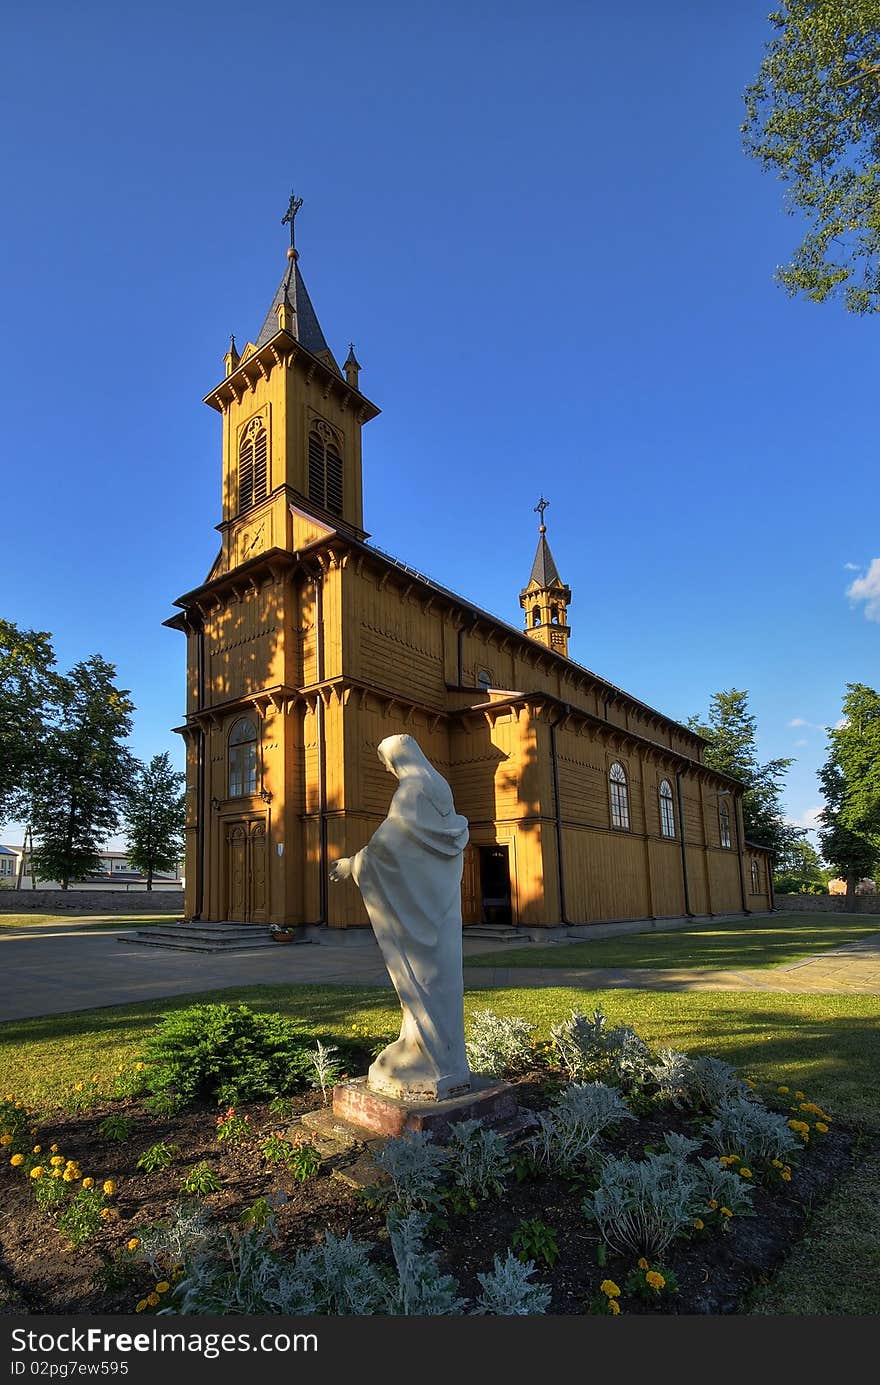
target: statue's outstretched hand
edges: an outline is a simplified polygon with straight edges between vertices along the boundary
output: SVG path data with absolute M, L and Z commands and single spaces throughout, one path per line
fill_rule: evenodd
M 330 881 L 333 883 L 338 883 L 350 877 L 352 870 L 352 865 L 351 858 L 340 858 L 332 864 L 329 874 Z

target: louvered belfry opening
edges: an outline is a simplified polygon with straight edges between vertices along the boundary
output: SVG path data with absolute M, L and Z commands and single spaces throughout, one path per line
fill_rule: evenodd
M 333 514 L 341 515 L 343 511 L 343 463 L 337 443 L 326 426 L 320 425 L 309 434 L 308 451 L 308 495 L 312 502 Z
M 267 433 L 261 419 L 254 419 L 246 428 L 241 440 L 239 452 L 238 511 L 243 512 L 265 499 L 268 489 L 268 462 Z

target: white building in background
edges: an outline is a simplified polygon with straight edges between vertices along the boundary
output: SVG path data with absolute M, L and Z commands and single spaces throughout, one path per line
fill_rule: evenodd
M 84 879 L 70 882 L 70 889 L 146 891 L 146 876 L 133 868 L 126 852 L 106 850 L 99 853 L 100 868 Z M 24 858 L 20 888 L 61 889 L 60 882 L 42 879 L 32 880 L 29 867 L 30 853 L 22 847 L 2 845 L 0 849 L 0 889 L 15 888 L 18 882 L 19 861 Z M 182 859 L 173 871 L 153 871 L 153 891 L 181 890 L 184 884 Z

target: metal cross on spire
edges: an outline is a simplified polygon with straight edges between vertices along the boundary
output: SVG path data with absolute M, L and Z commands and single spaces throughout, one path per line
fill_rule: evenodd
M 534 511 L 540 515 L 540 527 L 542 532 L 544 532 L 546 527 L 544 521 L 544 511 L 548 508 L 550 503 L 542 496 L 537 505 L 534 507 Z
M 303 198 L 297 198 L 293 192 L 291 192 L 288 208 L 286 213 L 281 222 L 282 225 L 289 224 L 290 230 L 290 245 L 293 249 L 295 245 L 295 233 L 294 228 L 295 218 L 303 203 Z

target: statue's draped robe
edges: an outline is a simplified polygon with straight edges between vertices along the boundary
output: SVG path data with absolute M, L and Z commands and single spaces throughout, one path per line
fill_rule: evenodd
M 388 737 L 380 746 L 380 757 L 400 780 L 387 816 L 367 845 L 352 860 L 352 875 L 361 891 L 377 939 L 403 1009 L 400 1038 L 380 1053 L 368 1072 L 368 1086 L 394 1096 L 441 1098 L 469 1089 L 470 1077 L 464 1045 L 461 892 L 463 851 L 468 839 L 468 820 L 455 813 L 449 784 L 429 763 L 411 736 Z

